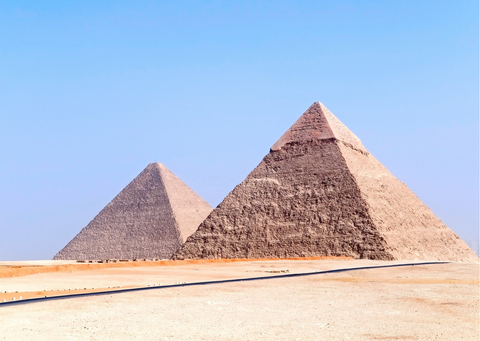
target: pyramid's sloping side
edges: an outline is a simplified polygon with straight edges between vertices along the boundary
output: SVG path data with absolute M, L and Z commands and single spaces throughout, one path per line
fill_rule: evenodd
M 173 214 L 179 230 L 182 244 L 187 238 L 196 231 L 201 222 L 208 216 L 213 209 L 209 204 L 182 181 L 169 170 L 165 166 L 161 165 L 160 168 L 164 185 L 171 205 Z
M 322 103 L 316 102 L 315 106 L 318 107 L 326 119 L 330 128 L 332 131 L 334 136 L 337 140 L 341 141 L 346 145 L 364 154 L 368 154 L 367 149 L 363 145 L 360 139 L 352 132 L 335 116 L 325 107 Z
M 389 252 L 397 259 L 438 260 L 477 262 L 478 258 L 474 252 L 426 206 L 421 201 L 405 184 L 400 181 L 377 160 L 371 154 L 365 155 L 340 143 L 340 149 L 368 207 L 368 210 L 376 228 L 387 242 Z
M 249 258 L 315 256 L 352 256 L 358 258 L 385 259 L 393 259 L 386 249 L 386 242 L 376 230 L 360 192 L 340 152 L 337 139 L 332 138 L 318 140 L 302 141 L 298 143 L 288 143 L 279 150 L 270 152 L 242 183 L 238 185 L 208 217 L 175 255 L 175 259 L 220 258 Z
M 163 258 L 169 258 L 181 246 L 181 238 L 161 175 L 159 164 L 151 164 L 124 189 L 71 241 L 53 259 L 74 259 L 78 260 L 105 259 Z

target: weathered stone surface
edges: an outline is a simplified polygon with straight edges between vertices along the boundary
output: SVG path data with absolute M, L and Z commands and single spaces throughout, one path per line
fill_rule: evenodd
M 272 151 L 277 151 L 287 144 L 293 142 L 298 143 L 307 141 L 333 138 L 341 141 L 357 150 L 368 153 L 358 137 L 356 136 L 322 104 L 317 102 L 310 107 L 284 134 L 271 148 Z
M 371 154 L 365 155 L 354 151 L 344 145 L 340 145 L 341 151 L 366 203 L 375 226 L 379 232 L 386 240 L 389 252 L 396 259 L 440 260 L 463 261 L 478 261 L 478 256 L 451 230 L 402 182 L 397 179 L 376 159 Z
M 84 260 L 101 259 L 170 258 L 178 249 L 212 210 L 209 204 L 200 197 L 161 163 L 151 163 L 124 189 L 73 239 L 53 259 L 69 259 Z
M 476 255 L 421 202 L 409 189 L 389 172 L 365 149 L 360 140 L 319 102 L 313 104 L 297 122 L 275 143 L 262 161 L 224 200 L 202 223 L 175 255 L 173 259 L 219 258 L 245 258 L 315 256 L 352 256 L 356 258 L 383 259 L 417 259 L 478 261 Z

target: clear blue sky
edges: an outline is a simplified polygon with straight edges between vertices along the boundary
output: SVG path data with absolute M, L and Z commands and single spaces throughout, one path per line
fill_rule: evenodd
M 321 101 L 361 139 L 368 150 L 419 196 L 448 226 L 466 240 L 478 238 L 479 174 L 478 120 L 479 102 L 478 1 L 173 1 L 0 1 L 0 260 L 50 259 L 150 162 L 162 162 L 214 207 L 261 161 L 269 148 L 314 101 Z

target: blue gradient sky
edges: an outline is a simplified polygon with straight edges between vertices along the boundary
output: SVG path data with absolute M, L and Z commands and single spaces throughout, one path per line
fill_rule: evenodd
M 258 164 L 269 148 L 314 101 L 321 101 L 360 138 L 369 151 L 406 184 L 453 230 L 466 240 L 478 239 L 479 212 L 478 121 L 479 102 L 478 1 L 173 1 L 0 1 L 0 260 L 50 259 L 150 162 L 162 162 L 214 207 Z

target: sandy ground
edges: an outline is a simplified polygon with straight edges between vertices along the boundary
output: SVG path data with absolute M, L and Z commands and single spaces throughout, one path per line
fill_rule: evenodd
M 273 260 L 278 260 L 278 258 L 273 259 L 263 258 L 261 259 L 220 259 L 178 260 L 134 261 L 129 260 L 112 262 L 80 261 L 59 261 L 55 260 L 35 261 L 26 261 L 0 262 L 0 278 L 11 278 L 51 272 L 69 272 L 113 268 L 119 268 L 172 266 L 177 267 L 180 265 L 197 265 L 231 263 Z M 282 260 L 353 260 L 353 257 L 298 257 L 296 258 L 287 258 Z
M 0 306 L 0 340 L 251 340 L 479 340 L 479 277 L 478 264 L 452 263 L 364 270 L 341 273 L 200 286 L 190 286 L 101 296 L 83 297 L 10 306 Z M 0 291 L 15 294 L 40 291 L 49 291 L 59 289 L 99 288 L 155 285 L 221 279 L 278 275 L 277 271 L 305 272 L 352 267 L 393 264 L 400 262 L 362 261 L 285 261 L 281 260 L 222 264 L 205 264 L 162 267 L 105 269 L 71 272 L 58 272 L 11 278 L 0 278 Z

